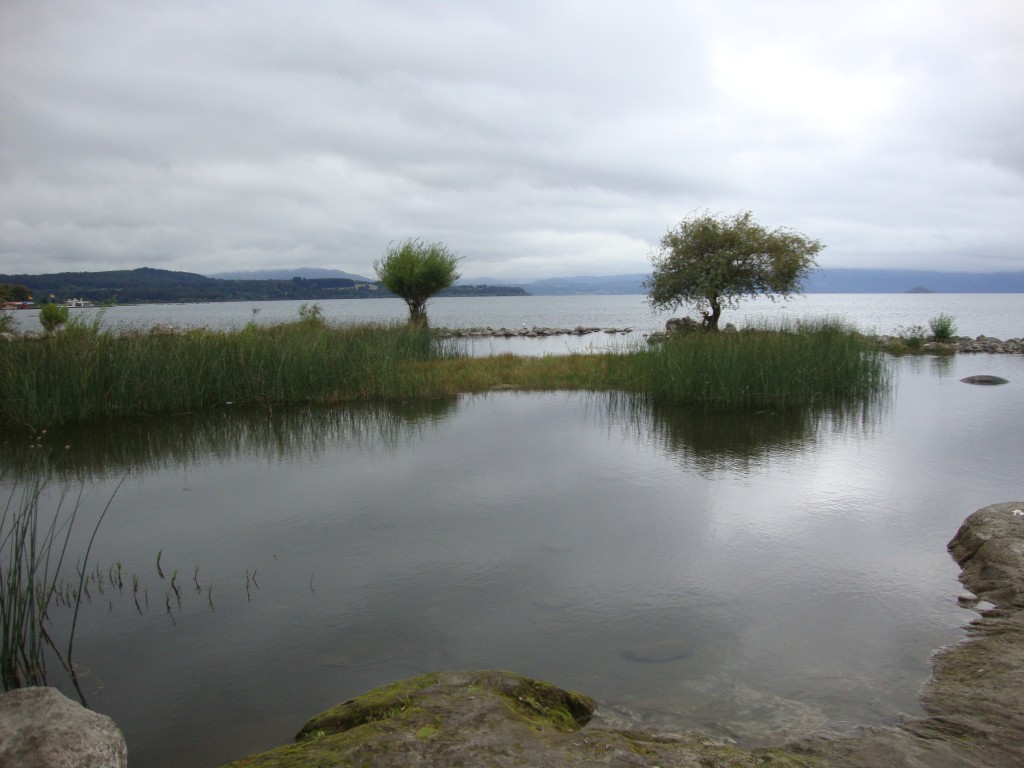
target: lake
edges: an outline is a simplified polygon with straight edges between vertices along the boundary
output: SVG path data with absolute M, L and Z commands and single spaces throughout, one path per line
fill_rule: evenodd
M 745 743 L 760 743 L 820 729 L 896 723 L 901 713 L 916 714 L 931 651 L 959 640 L 973 612 L 957 606 L 958 570 L 944 548 L 965 517 L 980 506 L 1023 497 L 1019 459 L 1024 452 L 1024 356 L 895 359 L 892 395 L 857 413 L 717 414 L 651 406 L 630 398 L 582 393 L 501 393 L 387 407 L 214 412 L 51 432 L 45 440 L 64 454 L 45 503 L 52 505 L 64 480 L 85 490 L 73 548 L 81 553 L 89 527 L 125 476 L 99 531 L 90 562 L 106 575 L 80 617 L 74 656 L 89 705 L 113 717 L 126 734 L 133 766 L 211 766 L 288 741 L 307 717 L 370 688 L 428 670 L 501 667 L 585 692 L 601 700 L 603 722 L 648 728 L 697 729 Z M 5 493 L 28 451 L 20 438 L 4 439 Z M 958 379 L 980 372 L 1001 375 L 1012 384 L 995 387 L 969 386 Z M 66 630 L 70 612 L 59 610 L 55 630 Z M 119 590 L 108 580 L 119 564 L 124 576 Z M 434 322 L 451 323 L 439 301 Z
M 609 338 L 600 333 L 581 338 L 489 340 L 475 344 L 477 352 L 555 353 L 605 347 L 642 338 L 645 333 L 664 329 L 665 320 L 686 312 L 653 312 L 642 295 L 587 296 L 470 297 L 433 299 L 427 307 L 431 323 L 440 327 L 569 327 L 584 326 L 633 328 L 634 334 Z M 763 320 L 839 317 L 866 333 L 892 334 L 918 325 L 927 330 L 929 320 L 944 313 L 954 317 L 960 334 L 973 337 L 984 334 L 1004 339 L 1024 336 L 1024 294 L 810 294 L 785 302 L 774 302 L 764 297 L 741 303 L 737 309 L 723 311 L 721 325 L 730 322 L 740 326 Z M 104 323 L 145 328 L 158 324 L 187 327 L 231 328 L 254 322 L 265 324 L 296 319 L 302 302 L 278 301 L 126 306 L 104 310 Z M 409 313 L 401 299 L 319 301 L 327 319 L 343 323 L 404 321 Z M 20 311 L 12 313 L 23 330 L 40 330 L 36 312 Z M 94 317 L 98 309 L 75 309 L 71 314 L 85 318 Z

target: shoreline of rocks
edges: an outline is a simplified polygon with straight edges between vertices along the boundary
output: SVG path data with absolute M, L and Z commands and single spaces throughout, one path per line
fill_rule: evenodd
M 621 327 L 577 326 L 573 328 L 538 326 L 515 328 L 500 327 L 496 329 L 490 326 L 484 327 L 454 328 L 442 327 L 434 330 L 438 335 L 445 338 L 533 338 L 559 336 L 584 336 L 596 333 L 603 333 L 609 335 L 621 335 L 634 333 L 634 329 L 630 327 Z
M 926 341 L 921 346 L 921 351 L 932 352 L 984 353 L 995 354 L 1024 354 L 1024 338 L 1013 338 L 1005 340 L 983 335 L 976 337 L 956 337 L 948 342 Z M 878 337 L 890 341 L 899 340 L 899 337 Z
M 666 325 L 666 331 L 640 332 L 630 326 L 618 327 L 585 326 L 579 325 L 572 327 L 524 326 L 517 328 L 483 326 L 461 328 L 442 327 L 434 330 L 441 338 L 545 338 L 567 336 L 581 337 L 594 334 L 617 335 L 639 334 L 651 341 L 661 340 L 678 331 L 672 319 Z M 975 337 L 963 336 L 953 338 L 948 341 L 923 340 L 915 351 L 934 353 L 954 353 L 1024 354 L 1024 338 L 1016 337 L 1004 340 L 985 335 Z M 889 335 L 879 335 L 870 337 L 880 345 L 887 346 L 899 343 L 908 344 L 905 337 Z M 738 332 L 730 323 L 722 332 Z

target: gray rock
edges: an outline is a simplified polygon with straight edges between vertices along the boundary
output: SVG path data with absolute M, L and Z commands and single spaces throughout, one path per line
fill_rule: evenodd
M 29 687 L 0 694 L 0 766 L 14 768 L 127 768 L 127 748 L 123 735 L 110 718 L 86 709 L 51 687 Z
M 959 380 L 963 383 L 982 385 L 1000 385 L 1010 383 L 1007 379 L 998 376 L 990 375 L 972 375 Z

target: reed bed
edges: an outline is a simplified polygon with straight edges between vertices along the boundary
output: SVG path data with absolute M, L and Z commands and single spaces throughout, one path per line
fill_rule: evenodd
M 696 333 L 666 340 L 659 348 L 625 357 L 621 362 L 632 385 L 658 403 L 694 405 L 719 410 L 765 409 L 780 410 L 818 406 L 840 406 L 872 399 L 889 388 L 891 373 L 884 356 L 871 348 L 864 338 L 838 321 L 826 320 L 755 327 L 738 333 Z
M 659 404 L 688 405 L 717 410 L 771 409 L 780 411 L 824 405 L 839 406 L 869 400 L 888 388 L 890 376 L 885 356 L 870 349 L 863 337 L 835 321 L 757 327 L 738 333 L 697 333 L 671 338 L 661 344 L 598 354 L 578 354 L 528 358 L 506 355 L 438 361 L 422 367 L 422 376 L 430 380 L 424 390 L 444 394 L 485 391 L 494 389 L 618 391 L 642 395 Z
M 452 343 L 438 340 L 427 330 L 402 325 L 384 326 L 333 327 L 319 320 L 304 320 L 267 327 L 250 326 L 230 332 L 155 330 L 149 332 L 101 330 L 96 326 L 73 326 L 39 339 L 15 338 L 0 348 L 0 424 L 38 429 L 64 423 L 162 413 L 196 412 L 232 404 L 326 403 L 357 400 L 399 399 L 420 394 L 420 382 L 410 375 L 409 364 L 457 353 Z
M 887 388 L 890 374 L 883 355 L 871 349 L 861 336 L 835 321 L 757 327 L 737 333 L 698 333 L 672 338 L 657 346 L 639 345 L 613 352 L 527 357 L 505 355 L 470 359 L 461 353 L 457 341 L 438 339 L 427 329 L 405 325 L 337 327 L 309 318 L 291 323 L 223 332 L 199 331 L 105 332 L 96 327 L 70 327 L 43 339 L 13 339 L 0 348 L 0 424 L 40 429 L 65 423 L 153 414 L 200 412 L 230 405 L 321 404 L 418 400 L 499 389 L 619 391 L 642 394 L 659 403 L 691 405 L 720 410 L 787 409 L 867 400 Z

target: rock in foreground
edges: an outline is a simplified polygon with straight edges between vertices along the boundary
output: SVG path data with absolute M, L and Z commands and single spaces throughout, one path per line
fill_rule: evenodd
M 311 768 L 315 766 L 372 766 L 376 768 L 420 766 L 648 766 L 708 768 L 712 766 L 808 765 L 806 758 L 788 759 L 776 750 L 744 750 L 711 741 L 698 735 L 654 736 L 641 733 L 583 728 L 595 711 L 596 704 L 586 696 L 504 671 L 430 673 L 381 688 L 319 714 L 301 728 L 295 743 L 230 764 L 234 768 Z
M 109 717 L 88 710 L 51 687 L 29 687 L 0 694 L 0 768 L 125 768 L 127 761 L 125 738 Z

